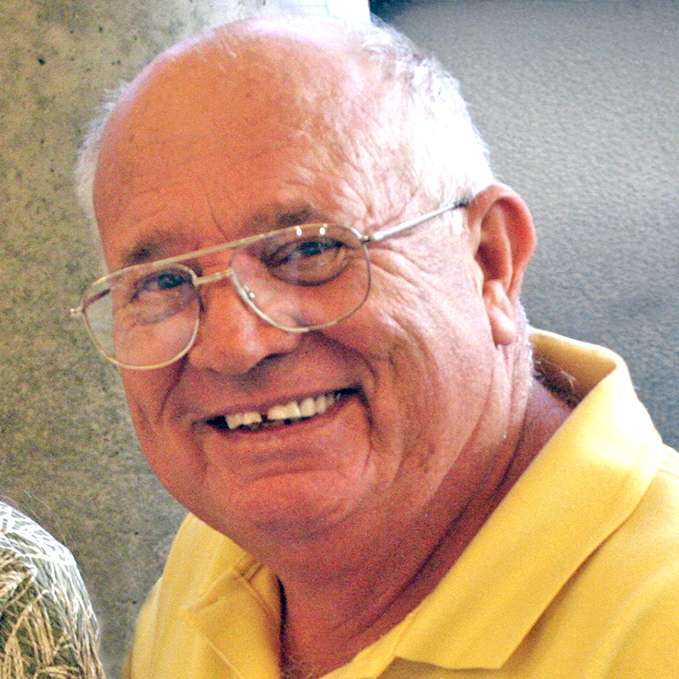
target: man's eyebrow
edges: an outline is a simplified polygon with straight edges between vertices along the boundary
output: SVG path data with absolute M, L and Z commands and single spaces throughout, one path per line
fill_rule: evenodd
M 121 267 L 127 267 L 159 260 L 177 255 L 188 254 L 197 249 L 197 245 L 193 245 L 169 231 L 159 230 L 146 235 L 121 256 Z M 312 206 L 308 205 L 297 209 L 287 209 L 283 208 L 275 210 L 273 214 L 259 214 L 249 221 L 249 225 L 239 229 L 232 240 L 237 240 L 257 232 L 265 233 L 273 230 L 310 223 L 324 223 L 329 221 L 328 215 Z M 230 242 L 224 239 L 224 243 Z
M 327 215 L 312 206 L 306 206 L 296 210 L 278 210 L 275 217 L 276 228 L 285 228 L 291 226 L 295 226 L 311 222 L 328 222 Z
M 236 237 L 243 237 L 257 233 L 264 233 L 275 230 L 310 223 L 324 223 L 328 221 L 328 215 L 311 205 L 304 205 L 300 207 L 276 207 L 256 215 L 240 228 Z
M 162 231 L 157 231 L 146 236 L 134 244 L 132 248 L 123 254 L 121 261 L 123 267 L 132 266 L 165 258 L 174 254 L 178 254 L 182 251 L 177 246 L 177 238 L 168 232 Z

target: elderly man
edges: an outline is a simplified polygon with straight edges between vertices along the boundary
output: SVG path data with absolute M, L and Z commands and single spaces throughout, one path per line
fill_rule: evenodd
M 91 286 L 74 314 L 85 314 L 97 346 L 120 367 L 135 427 L 148 460 L 163 484 L 191 512 L 175 540 L 164 573 L 141 612 L 127 672 L 133 678 L 327 679 L 485 677 L 622 679 L 679 676 L 679 459 L 663 445 L 633 391 L 624 363 L 608 351 L 542 333 L 530 334 L 519 304 L 520 285 L 535 242 L 530 213 L 516 192 L 495 183 L 453 80 L 396 34 L 371 26 L 348 28 L 322 20 L 258 19 L 228 25 L 161 54 L 127 89 L 89 140 L 79 168 L 84 193 L 91 196 L 109 274 Z

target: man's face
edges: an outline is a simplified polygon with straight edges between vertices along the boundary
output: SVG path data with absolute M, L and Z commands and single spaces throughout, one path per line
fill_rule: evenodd
M 359 533 L 371 526 L 411 521 L 437 505 L 462 506 L 483 478 L 504 425 L 504 412 L 489 413 L 498 358 L 479 290 L 473 250 L 461 228 L 457 233 L 441 218 L 371 248 L 373 282 L 369 298 L 359 311 L 333 328 L 293 335 L 268 325 L 246 309 L 228 280 L 201 288 L 204 309 L 198 339 L 188 355 L 170 367 L 142 372 L 123 370 L 124 384 L 141 445 L 160 480 L 183 505 L 215 528 L 246 544 L 256 535 L 276 530 L 307 536 L 338 527 Z M 124 103 L 106 135 L 94 192 L 106 260 L 113 271 L 131 262 L 180 254 L 302 221 L 325 221 L 348 224 L 365 233 L 416 215 L 413 207 L 390 203 L 390 192 L 367 195 L 381 161 L 345 162 L 325 150 L 330 134 L 319 122 L 299 133 L 300 110 L 282 92 L 236 72 L 227 77 L 195 60 L 165 70 Z M 318 414 L 268 428 L 227 428 L 242 413 L 266 414 L 272 407 L 296 404 Z M 190 263 L 202 276 L 228 267 L 228 251 Z M 346 97 L 357 96 L 353 79 L 338 84 Z M 358 116 L 348 123 L 358 129 L 367 123 Z M 296 82 L 313 99 L 312 84 Z

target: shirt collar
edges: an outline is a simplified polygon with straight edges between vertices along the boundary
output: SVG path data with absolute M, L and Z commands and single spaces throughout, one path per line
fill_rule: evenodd
M 228 566 L 211 584 L 203 595 L 182 609 L 183 616 L 199 629 L 215 651 L 231 668 L 238 677 L 256 676 L 260 679 L 278 678 L 280 674 L 279 660 L 280 596 L 278 581 L 274 574 L 230 540 L 223 540 L 214 563 Z

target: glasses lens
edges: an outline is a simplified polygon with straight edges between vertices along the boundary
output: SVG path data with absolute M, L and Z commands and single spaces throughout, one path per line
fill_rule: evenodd
M 368 251 L 353 231 L 343 226 L 305 225 L 276 232 L 236 251 L 231 262 L 233 271 L 243 297 L 258 314 L 279 327 L 293 331 L 322 327 L 334 323 L 355 311 L 365 301 L 370 285 Z
M 159 269 L 150 264 L 126 269 L 95 284 L 88 293 L 84 303 L 87 325 L 95 342 L 107 357 L 122 365 L 130 367 L 151 367 L 168 363 L 180 356 L 190 345 L 197 331 L 200 303 L 190 270 L 180 265 L 176 265 Z

